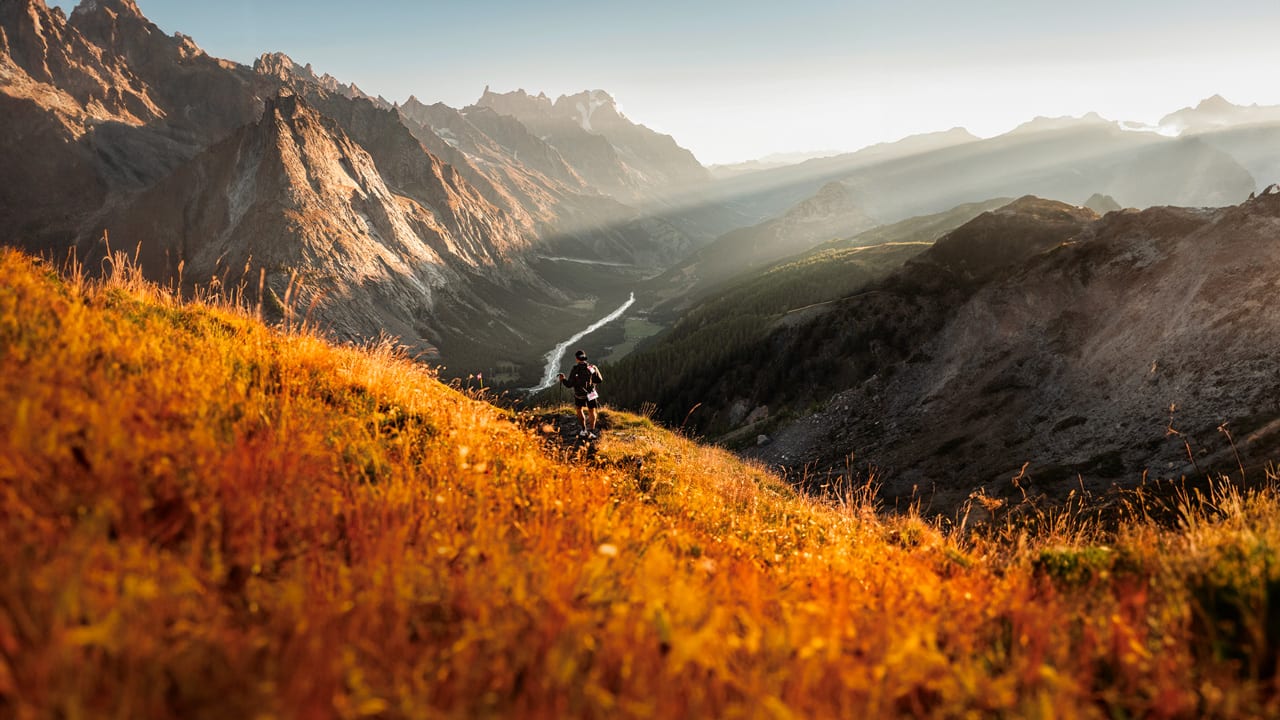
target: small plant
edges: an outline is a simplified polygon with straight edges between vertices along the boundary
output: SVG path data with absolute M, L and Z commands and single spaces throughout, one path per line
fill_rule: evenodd
M 1058 582 L 1070 585 L 1078 585 L 1108 579 L 1115 560 L 1115 553 L 1111 548 L 1103 546 L 1076 548 L 1053 548 L 1041 550 L 1032 565 L 1035 572 Z

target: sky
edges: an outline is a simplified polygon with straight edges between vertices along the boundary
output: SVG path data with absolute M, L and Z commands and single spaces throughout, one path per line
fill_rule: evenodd
M 137 0 L 142 11 L 166 32 L 182 31 L 213 55 L 249 64 L 262 53 L 279 51 L 375 95 L 401 102 L 411 95 L 460 107 L 476 102 L 486 85 L 499 93 L 520 88 L 552 96 L 594 88 L 609 91 L 630 119 L 671 135 L 705 164 L 734 162 L 781 152 L 854 149 L 915 134 L 962 126 L 983 137 L 1002 133 L 1036 116 L 1080 115 L 1093 110 L 1110 119 L 1153 123 L 1168 113 L 1217 93 L 1238 104 L 1279 104 L 1280 3 L 1273 0 L 1164 0 L 988 0 L 981 2 L 950 0 L 785 0 L 589 2 L 584 0 L 471 0 L 354 2 L 325 0 L 220 0 L 214 4 L 177 0 Z

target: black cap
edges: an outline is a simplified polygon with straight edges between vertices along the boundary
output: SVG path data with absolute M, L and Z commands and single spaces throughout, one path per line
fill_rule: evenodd
M 575 353 L 575 358 L 579 360 L 586 360 L 587 356 L 584 350 L 579 349 Z

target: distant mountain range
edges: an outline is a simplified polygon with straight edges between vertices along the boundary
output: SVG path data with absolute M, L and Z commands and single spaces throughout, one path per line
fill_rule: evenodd
M 821 151 L 774 153 L 759 158 L 735 163 L 714 164 L 707 167 L 713 178 L 724 179 L 757 171 L 777 168 L 800 163 L 808 160 L 839 155 L 842 151 L 834 150 Z

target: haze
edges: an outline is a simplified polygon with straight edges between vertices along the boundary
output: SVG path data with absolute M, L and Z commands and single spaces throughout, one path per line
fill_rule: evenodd
M 831 148 L 848 150 L 917 133 L 962 126 L 981 136 L 997 135 L 1034 116 L 1080 115 L 1094 110 L 1109 118 L 1147 122 L 1218 92 L 1234 103 L 1280 104 L 1280 88 L 1272 80 L 1280 55 L 1273 33 L 1280 25 L 1280 4 L 1267 0 L 1226 3 L 1180 2 L 959 3 L 930 0 L 895 2 L 715 2 L 693 7 L 667 0 L 622 5 L 568 0 L 535 5 L 518 2 L 268 2 L 236 0 L 211 4 L 169 0 L 140 0 L 141 10 L 167 32 L 187 32 L 209 53 L 247 63 L 265 51 L 280 51 L 374 94 L 399 102 L 411 95 L 460 107 L 476 101 L 486 84 L 498 92 L 520 88 L 554 95 L 590 88 L 608 89 L 631 119 L 670 134 L 705 163 L 733 162 L 781 152 Z

